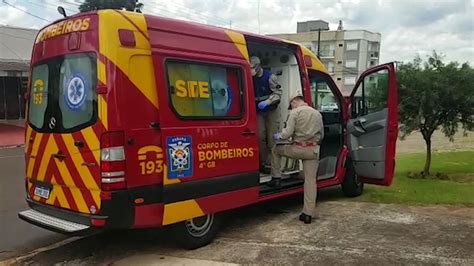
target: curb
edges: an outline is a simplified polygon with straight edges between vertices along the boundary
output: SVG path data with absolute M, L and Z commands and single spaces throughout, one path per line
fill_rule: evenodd
M 23 144 L 15 144 L 17 145 L 12 145 L 0 146 L 0 150 L 4 149 L 17 148 L 26 146 Z
M 14 265 L 22 262 L 43 252 L 44 252 L 55 249 L 68 244 L 79 240 L 85 237 L 86 236 L 81 236 L 79 237 L 74 237 L 68 238 L 59 242 L 52 244 L 48 246 L 42 247 L 29 252 L 27 254 L 8 259 L 1 261 L 0 262 L 0 266 L 7 265 Z

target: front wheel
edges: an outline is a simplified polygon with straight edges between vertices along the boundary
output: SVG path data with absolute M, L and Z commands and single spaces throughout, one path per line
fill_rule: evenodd
M 348 197 L 355 197 L 360 196 L 363 192 L 364 184 L 363 184 L 358 176 L 355 171 L 352 161 L 348 161 L 348 168 L 346 172 L 345 178 L 341 186 L 344 195 Z
M 212 242 L 217 234 L 220 225 L 221 217 L 217 215 L 213 214 L 207 214 L 207 215 L 200 217 L 195 218 L 176 224 L 172 226 L 172 231 L 175 239 L 178 244 L 184 248 L 189 249 L 195 249 L 206 245 Z

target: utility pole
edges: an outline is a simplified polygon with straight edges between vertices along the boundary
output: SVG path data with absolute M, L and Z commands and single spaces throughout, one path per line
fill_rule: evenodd
M 317 48 L 317 56 L 319 60 L 320 58 L 320 42 L 321 34 L 321 30 L 319 27 L 318 31 L 318 35 Z
M 232 20 L 229 20 L 229 29 L 232 29 Z

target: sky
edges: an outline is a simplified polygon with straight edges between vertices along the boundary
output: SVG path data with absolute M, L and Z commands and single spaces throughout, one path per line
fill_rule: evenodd
M 339 19 L 343 21 L 344 30 L 365 30 L 381 33 L 382 37 L 380 59 L 380 63 L 395 61 L 409 62 L 418 55 L 424 58 L 435 50 L 443 55 L 446 61 L 468 62 L 474 66 L 474 0 L 172 0 L 140 0 L 144 5 L 144 13 L 192 21 L 262 34 L 295 33 L 297 22 L 319 19 L 329 22 L 331 30 L 336 30 Z M 65 7 L 68 14 L 77 13 L 77 7 L 81 0 L 1 0 L 0 5 L 0 24 L 37 29 L 61 17 L 55 9 L 59 5 Z M 5 1 L 18 9 L 4 3 Z

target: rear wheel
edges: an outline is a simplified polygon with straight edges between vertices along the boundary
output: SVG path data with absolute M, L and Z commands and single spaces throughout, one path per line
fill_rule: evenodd
M 355 197 L 360 196 L 363 192 L 364 184 L 363 184 L 358 176 L 355 171 L 352 161 L 348 161 L 348 168 L 346 172 L 345 178 L 341 186 L 343 192 L 345 196 L 350 197 Z
M 181 246 L 187 249 L 195 249 L 206 245 L 212 242 L 212 241 L 217 234 L 220 225 L 221 217 L 213 214 L 209 214 L 204 216 L 195 218 L 173 225 L 172 229 L 174 237 L 177 243 Z

